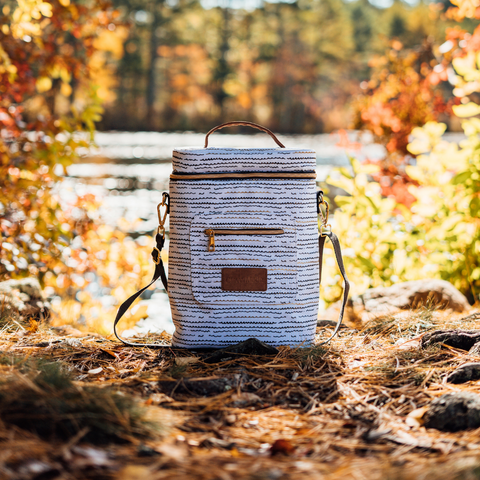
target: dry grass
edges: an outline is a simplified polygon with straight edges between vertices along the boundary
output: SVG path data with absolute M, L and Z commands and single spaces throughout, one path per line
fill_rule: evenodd
M 335 479 L 404 480 L 415 478 L 440 480 L 480 478 L 480 430 L 446 433 L 406 423 L 407 415 L 444 393 L 466 389 L 480 394 L 480 382 L 472 382 L 462 385 L 445 384 L 442 379 L 457 366 L 480 358 L 444 345 L 434 345 L 422 350 L 419 340 L 424 333 L 438 329 L 460 328 L 470 330 L 480 328 L 479 315 L 463 318 L 458 315 L 427 308 L 371 321 L 360 330 L 344 329 L 329 346 L 304 349 L 281 348 L 277 355 L 255 356 L 231 356 L 218 363 L 205 362 L 210 354 L 169 348 L 160 350 L 145 348 L 134 349 L 94 336 L 79 338 L 59 335 L 48 329 L 33 332 L 5 330 L 1 344 L 4 360 L 0 368 L 11 377 L 0 388 L 0 464 L 1 478 L 39 478 L 35 472 L 43 465 L 45 478 L 190 479 L 220 480 L 255 479 Z M 45 392 L 52 386 L 56 396 L 67 385 L 80 391 L 97 392 L 100 405 L 106 402 L 102 393 L 121 390 L 125 399 L 137 398 L 150 414 L 167 427 L 163 436 L 149 438 L 132 428 L 128 434 L 129 444 L 110 443 L 107 447 L 92 447 L 78 425 L 63 436 L 56 430 L 46 435 L 28 423 L 14 422 L 1 412 L 5 402 L 19 414 L 33 408 L 32 403 L 16 401 L 18 393 L 7 394 L 23 375 Z M 38 372 L 41 362 L 59 362 L 69 371 L 68 378 L 57 368 L 58 379 L 44 383 Z M 319 338 L 326 338 L 330 328 L 318 328 Z

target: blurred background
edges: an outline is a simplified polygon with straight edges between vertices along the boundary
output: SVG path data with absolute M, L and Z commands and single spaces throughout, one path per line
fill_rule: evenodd
M 128 31 L 111 26 L 110 45 L 104 45 L 112 54 L 108 68 L 112 77 L 109 81 L 105 78 L 97 94 L 106 102 L 103 118 L 96 126 L 101 130 L 158 131 L 200 131 L 231 118 L 248 118 L 281 133 L 315 134 L 360 126 L 352 109 L 354 97 L 369 89 L 370 74 L 390 46 L 398 52 L 413 49 L 418 62 L 425 62 L 427 70 L 433 68 L 434 46 L 444 44 L 446 31 L 456 25 L 444 15 L 449 4 L 381 0 L 373 3 L 368 1 L 310 0 L 271 3 L 258 0 L 229 0 L 181 1 L 117 1 L 113 3 L 128 26 Z M 418 71 L 424 77 L 430 72 Z
M 479 252 L 480 169 L 478 133 L 480 129 L 480 41 L 478 0 L 433 1 L 365 0 L 308 0 L 269 2 L 258 0 L 111 0 L 3 0 L 0 15 L 0 279 L 37 277 L 49 301 L 53 323 L 110 335 L 116 307 L 150 278 L 152 267 L 149 257 L 156 221 L 156 205 L 167 188 L 173 147 L 203 144 L 204 133 L 217 124 L 240 119 L 261 123 L 279 134 L 286 145 L 304 145 L 317 150 L 318 184 L 327 192 L 334 211 L 332 223 L 343 244 L 354 293 L 362 293 L 368 288 L 422 278 L 448 279 L 474 303 L 478 301 L 480 282 Z M 125 322 L 129 334 L 173 330 L 166 293 L 159 287 L 145 293 Z M 214 145 L 268 145 L 271 139 L 244 128 L 216 134 Z M 321 294 L 324 308 L 341 297 L 341 281 L 330 258 Z M 38 329 L 38 318 L 31 317 L 22 328 Z

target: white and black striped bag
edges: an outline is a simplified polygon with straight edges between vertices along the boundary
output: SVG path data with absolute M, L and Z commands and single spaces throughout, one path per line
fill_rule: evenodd
M 127 300 L 120 308 L 114 323 L 115 333 L 120 340 L 129 345 L 144 345 L 125 341 L 117 334 L 116 327 L 121 317 L 134 301 L 160 277 L 168 293 L 175 327 L 173 346 L 191 348 L 224 347 L 253 337 L 273 345 L 308 346 L 314 344 L 317 321 L 323 248 L 326 237 L 330 238 L 345 285 L 341 311 L 332 338 L 340 327 L 348 295 L 349 285 L 345 272 L 338 240 L 327 224 L 328 208 L 321 191 L 317 192 L 315 177 L 316 155 L 313 150 L 285 148 L 270 130 L 249 122 L 230 122 L 214 128 L 207 134 L 204 147 L 179 148 L 173 152 L 173 172 L 170 178 L 170 192 L 164 194 L 158 209 L 160 225 L 156 235 L 156 246 L 152 253 L 156 267 L 152 282 Z M 249 125 L 270 134 L 280 148 L 224 148 L 208 147 L 208 136 L 218 129 L 235 125 Z M 161 256 L 165 237 L 164 222 L 169 213 L 170 219 L 168 274 L 168 284 Z

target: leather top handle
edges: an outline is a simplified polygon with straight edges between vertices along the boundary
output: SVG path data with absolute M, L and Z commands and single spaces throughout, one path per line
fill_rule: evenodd
M 271 131 L 267 128 L 255 123 L 246 121 L 231 121 L 233 122 L 228 122 L 217 126 L 211 129 L 206 135 L 204 148 L 208 148 L 208 139 L 209 135 L 218 130 L 222 129 L 226 127 L 237 126 L 248 126 L 262 131 L 269 134 L 277 144 L 280 148 L 286 148 Z

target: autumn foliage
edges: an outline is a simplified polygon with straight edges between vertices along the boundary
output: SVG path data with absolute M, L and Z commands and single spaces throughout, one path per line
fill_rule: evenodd
M 107 28 L 109 20 L 107 15 L 93 16 L 87 7 L 69 4 L 66 0 L 51 2 L 31 1 L 3 7 L 0 22 L 3 26 L 0 33 L 0 127 L 2 134 L 0 140 L 0 174 L 3 179 L 0 190 L 0 232 L 2 239 L 0 250 L 0 274 L 20 275 L 29 273 L 42 275 L 58 267 L 63 248 L 67 246 L 75 234 L 82 233 L 88 220 L 85 211 L 78 208 L 74 212 L 64 209 L 59 196 L 53 189 L 64 169 L 76 159 L 78 148 L 89 146 L 89 135 L 83 136 L 79 132 L 92 132 L 102 110 L 92 84 L 89 69 L 84 67 L 95 52 L 94 43 L 96 28 Z M 78 98 L 72 98 L 72 84 L 78 85 Z
M 438 87 L 440 82 L 447 80 L 446 73 L 440 74 L 433 68 L 436 63 L 432 44 L 426 42 L 421 46 L 412 50 L 404 49 L 402 44 L 398 40 L 394 40 L 385 56 L 374 58 L 370 63 L 373 72 L 369 81 L 362 84 L 365 93 L 358 99 L 355 108 L 356 113 L 355 128 L 366 128 L 374 134 L 376 140 L 385 145 L 389 157 L 395 156 L 399 160 L 408 153 L 407 148 L 410 133 L 414 127 L 423 125 L 427 122 L 438 119 L 441 114 L 449 113 L 449 104 Z
M 61 300 L 62 321 L 81 321 L 82 315 L 85 323 L 95 322 L 99 314 L 91 294 L 78 292 L 96 279 L 106 295 L 113 294 L 109 283 L 113 277 L 120 298 L 126 295 L 120 280 L 123 276 L 133 289 L 142 281 L 148 255 L 145 248 L 137 245 L 133 249 L 122 231 L 111 227 L 102 227 L 97 214 L 97 200 L 91 195 L 80 196 L 73 192 L 60 188 L 66 167 L 78 159 L 81 152 L 90 147 L 95 125 L 103 110 L 100 102 L 112 94 L 108 87 L 115 84 L 110 64 L 121 52 L 125 28 L 118 21 L 118 13 L 108 2 L 71 3 L 67 0 L 9 2 L 1 11 L 0 48 L 0 194 L 0 278 L 36 275 L 46 288 L 46 292 Z
M 480 113 L 480 27 L 471 33 L 457 26 L 447 30 L 445 42 L 430 49 L 430 54 L 420 61 L 419 51 L 391 49 L 377 66 L 372 78 L 371 87 L 357 102 L 358 125 L 371 131 L 377 140 L 386 146 L 386 158 L 374 166 L 371 161 L 363 165 L 352 158 L 352 172 L 342 168 L 339 177 L 330 179 L 331 183 L 348 192 L 350 196 L 336 197 L 339 208 L 335 213 L 336 232 L 352 250 L 349 275 L 359 293 L 367 288 L 387 285 L 402 281 L 429 278 L 439 278 L 450 281 L 474 303 L 480 299 L 480 270 L 477 265 L 480 248 L 480 178 L 479 143 L 480 121 L 477 117 Z M 444 137 L 448 124 L 435 121 L 442 117 L 448 121 L 461 123 L 465 138 L 459 143 Z M 446 14 L 458 16 L 468 11 L 473 19 L 478 12 L 459 1 Z M 331 282 L 331 291 L 339 294 L 338 284 Z

